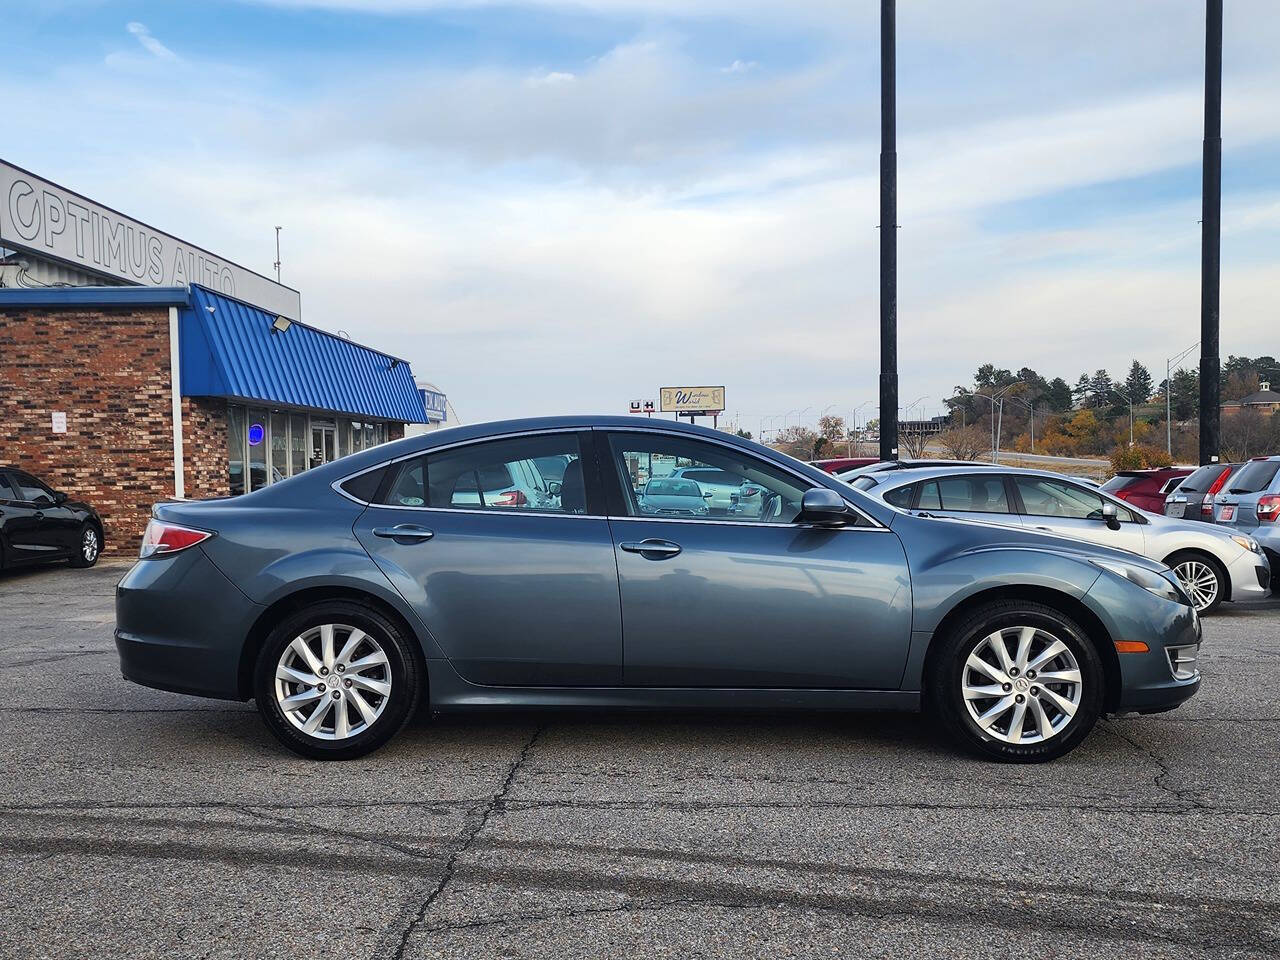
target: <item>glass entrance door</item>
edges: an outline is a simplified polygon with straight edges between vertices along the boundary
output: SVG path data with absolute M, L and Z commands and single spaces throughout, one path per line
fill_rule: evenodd
M 310 465 L 313 468 L 337 459 L 336 446 L 336 425 L 321 425 L 313 423 L 312 430 L 311 458 Z

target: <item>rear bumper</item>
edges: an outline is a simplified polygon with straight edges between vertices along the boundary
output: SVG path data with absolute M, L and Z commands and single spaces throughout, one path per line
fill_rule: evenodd
M 208 559 L 199 547 L 169 556 L 139 560 L 116 587 L 116 642 L 123 677 L 146 686 L 188 694 L 226 699 L 246 699 L 247 691 L 240 690 L 240 660 L 247 634 L 264 608 L 247 599 Z

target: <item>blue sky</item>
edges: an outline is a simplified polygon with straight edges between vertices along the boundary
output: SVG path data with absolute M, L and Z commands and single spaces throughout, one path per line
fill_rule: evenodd
M 617 411 L 673 382 L 726 383 L 731 410 L 753 431 L 762 417 L 805 408 L 846 411 L 877 394 L 878 5 L 874 0 L 801 2 L 618 0 L 447 3 L 436 0 L 204 2 L 48 0 L 7 21 L 0 42 L 6 109 L 0 156 L 240 262 L 269 273 L 275 223 L 283 224 L 284 280 L 302 290 L 305 319 L 407 356 L 418 374 L 441 385 L 465 420 L 584 410 Z M 913 0 L 899 9 L 901 395 L 933 409 L 983 361 L 1069 378 L 1101 366 L 1120 372 L 1136 356 L 1153 369 L 1197 339 L 1203 5 L 1192 0 L 1031 4 L 1014 0 Z M 1270 0 L 1232 0 L 1225 29 L 1223 352 L 1252 353 L 1276 329 L 1280 228 L 1280 10 Z

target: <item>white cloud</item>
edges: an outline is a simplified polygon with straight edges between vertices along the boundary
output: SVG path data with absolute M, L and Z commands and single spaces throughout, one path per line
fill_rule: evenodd
M 173 51 L 152 35 L 146 24 L 134 21 L 127 23 L 126 30 L 135 37 L 144 49 L 158 59 L 174 61 L 180 59 Z
M 720 73 L 745 73 L 758 67 L 758 63 L 754 60 L 750 61 L 744 61 L 740 59 L 735 59 L 732 63 L 725 67 L 720 68 Z

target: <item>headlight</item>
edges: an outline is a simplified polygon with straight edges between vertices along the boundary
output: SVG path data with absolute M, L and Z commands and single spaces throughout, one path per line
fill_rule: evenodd
M 1092 563 L 1116 575 L 1124 578 L 1161 598 L 1187 605 L 1192 605 L 1185 593 L 1171 581 L 1160 575 L 1144 568 L 1117 561 L 1093 559 Z
M 1231 539 L 1245 550 L 1260 554 L 1262 553 L 1262 549 L 1258 543 L 1251 538 L 1243 536 L 1232 535 Z

